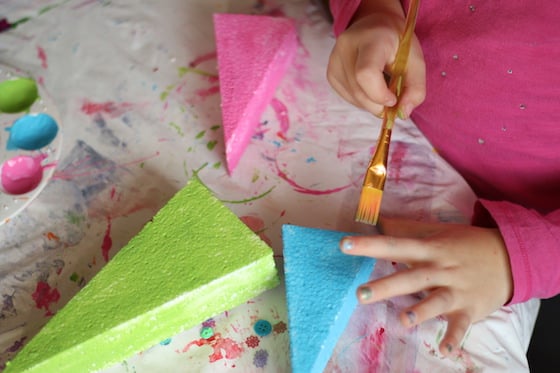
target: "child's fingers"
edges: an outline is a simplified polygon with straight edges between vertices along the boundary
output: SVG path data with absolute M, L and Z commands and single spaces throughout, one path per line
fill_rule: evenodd
M 375 48 L 370 48 L 366 45 L 358 50 L 356 61 L 354 68 L 355 72 L 355 79 L 366 96 L 368 100 L 382 106 L 392 106 L 396 104 L 397 98 L 389 89 L 383 73 L 385 69 L 389 56 L 381 52 Z
M 369 282 L 359 286 L 357 290 L 357 296 L 360 303 L 367 304 L 398 296 L 417 293 L 441 285 L 440 272 L 435 271 L 427 267 L 421 267 L 419 268 L 409 269 L 396 272 L 390 275 Z M 433 304 L 441 306 L 435 310 L 441 310 L 438 315 L 449 308 L 444 309 L 443 302 Z
M 382 234 L 396 237 L 423 238 L 432 235 L 441 231 L 444 227 L 441 223 L 426 222 L 422 222 L 404 219 L 380 217 L 378 226 L 380 231 Z M 449 223 L 445 227 L 450 227 Z
M 423 299 L 409 308 L 401 315 L 401 319 L 404 325 L 413 326 L 428 320 L 447 313 L 454 307 L 454 298 L 452 292 L 446 287 L 441 287 L 432 291 Z
M 460 345 L 472 322 L 465 312 L 461 312 L 446 315 L 447 321 L 447 329 L 439 347 L 441 353 L 445 356 L 449 356 L 460 347 Z
M 426 73 L 424 59 L 420 48 L 411 51 L 411 54 L 408 66 L 407 73 L 404 83 L 402 96 L 400 100 L 399 107 L 405 118 L 409 117 L 414 108 L 420 105 L 424 101 L 426 93 Z
M 354 236 L 344 237 L 339 244 L 340 248 L 345 254 L 362 256 L 366 256 L 409 264 L 430 260 L 432 259 L 429 252 L 426 248 L 419 240 L 415 239 L 406 238 L 383 235 L 377 235 L 375 236 Z
M 346 66 L 347 58 L 340 58 L 340 54 L 332 54 L 330 58 L 327 73 L 327 79 L 335 91 L 344 99 L 356 107 L 361 108 L 377 115 L 382 111 L 382 106 L 370 101 L 360 86 L 356 81 L 353 66 Z

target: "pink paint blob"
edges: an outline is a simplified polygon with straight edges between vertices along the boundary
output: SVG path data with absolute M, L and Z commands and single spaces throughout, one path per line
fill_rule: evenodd
M 48 155 L 42 154 L 34 157 L 28 156 L 16 156 L 6 161 L 2 166 L 0 172 L 1 185 L 4 191 L 9 194 L 19 195 L 27 193 L 35 189 L 40 183 L 43 177 L 43 171 L 44 167 L 41 163 Z

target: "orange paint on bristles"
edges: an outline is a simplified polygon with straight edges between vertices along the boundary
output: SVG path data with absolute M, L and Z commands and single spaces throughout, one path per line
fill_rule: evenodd
M 382 198 L 383 190 L 371 187 L 364 186 L 362 190 L 359 203 L 358 208 L 356 212 L 355 220 L 363 223 L 376 225 L 379 217 L 381 202 Z

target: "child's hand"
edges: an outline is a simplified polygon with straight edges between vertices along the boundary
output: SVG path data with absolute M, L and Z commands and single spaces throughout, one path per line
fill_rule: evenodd
M 413 326 L 435 317 L 442 316 L 448 321 L 447 330 L 439 347 L 441 354 L 448 355 L 459 346 L 470 324 L 482 319 L 506 303 L 511 297 L 513 288 L 509 258 L 502 237 L 497 229 L 489 229 L 457 224 L 435 223 L 422 223 L 411 221 L 382 219 L 381 224 L 382 235 L 344 238 L 340 245 L 342 251 L 347 254 L 373 257 L 406 264 L 408 268 L 360 286 L 357 293 L 360 303 L 371 303 L 400 295 L 425 292 L 426 296 L 420 301 L 407 309 L 400 315 L 401 321 L 404 325 Z
M 378 116 L 382 114 L 383 106 L 394 106 L 396 102 L 396 97 L 388 88 L 383 72 L 391 73 L 390 68 L 394 60 L 398 46 L 400 36 L 404 27 L 404 16 L 388 12 L 377 12 L 367 14 L 358 19 L 343 33 L 339 36 L 331 53 L 327 71 L 327 77 L 334 90 L 347 101 Z M 404 119 L 408 117 L 414 108 L 424 101 L 426 87 L 425 80 L 425 65 L 423 55 L 418 40 L 413 37 L 401 99 L 399 106 L 400 111 L 399 116 Z

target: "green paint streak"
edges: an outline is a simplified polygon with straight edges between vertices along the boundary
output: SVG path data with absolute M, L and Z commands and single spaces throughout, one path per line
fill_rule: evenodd
M 39 10 L 38 13 L 40 15 L 44 14 L 53 9 L 57 8 L 60 4 L 54 4 L 45 7 Z
M 37 16 L 40 16 L 70 1 L 71 0 L 66 0 L 52 5 L 46 6 L 42 8 L 38 11 Z M 22 24 L 26 23 L 32 19 L 33 18 L 29 16 L 18 19 L 17 21 L 11 22 L 10 23 L 10 28 L 13 29 Z
M 205 134 L 206 131 L 204 130 L 200 132 L 194 137 L 197 139 L 198 139 L 202 138 Z
M 215 163 L 214 163 L 212 167 L 215 169 L 219 169 L 221 166 L 221 162 L 217 162 Z
M 141 162 L 139 165 L 140 168 L 143 169 L 145 165 L 145 162 Z
M 178 69 L 178 73 L 179 77 L 183 77 L 185 74 L 189 73 L 193 73 L 199 75 L 211 77 L 215 77 L 216 75 L 215 73 L 211 73 L 207 71 L 196 68 L 186 67 L 179 67 Z
M 79 277 L 77 273 L 75 272 L 70 276 L 70 280 L 74 282 L 78 281 Z
M 175 128 L 178 134 L 182 137 L 184 137 L 184 134 L 181 128 L 176 123 L 172 122 L 170 122 L 169 125 L 174 128 Z
M 215 125 L 210 128 L 213 132 L 214 131 L 218 130 L 218 129 L 222 126 L 218 125 Z
M 10 23 L 10 28 L 15 28 L 20 25 L 25 23 L 31 20 L 31 17 L 24 17 L 12 23 Z
M 259 172 L 260 171 L 256 170 L 255 171 L 252 178 L 252 183 L 256 182 L 260 177 Z
M 161 101 L 165 101 L 168 97 L 171 92 L 175 87 L 174 85 L 170 85 L 165 88 L 165 89 L 160 95 L 160 99 Z
M 84 217 L 73 212 L 68 212 L 66 216 L 67 221 L 71 224 L 76 225 L 78 225 L 82 223 L 85 219 Z
M 213 141 L 209 141 L 207 144 L 208 151 L 209 150 L 213 150 L 215 147 L 218 141 L 214 140 Z
M 268 190 L 261 194 L 251 198 L 240 200 L 219 200 L 224 203 L 237 204 L 241 204 L 254 201 L 262 198 L 271 193 L 275 186 L 273 186 Z

